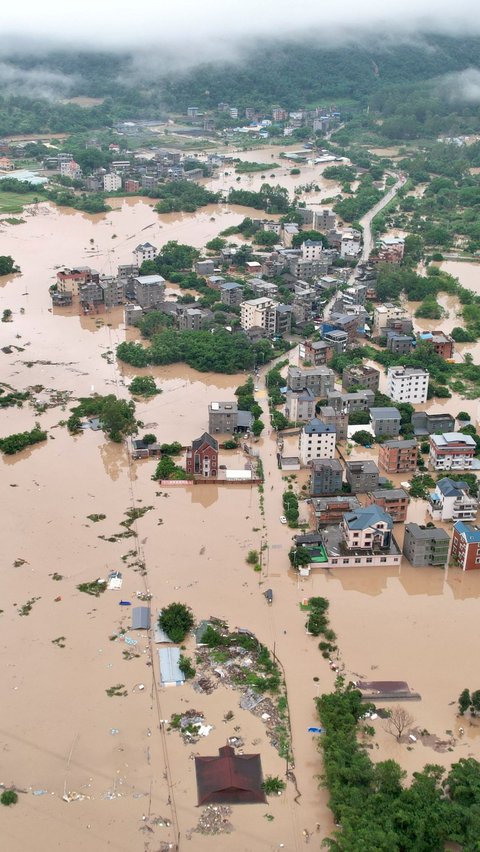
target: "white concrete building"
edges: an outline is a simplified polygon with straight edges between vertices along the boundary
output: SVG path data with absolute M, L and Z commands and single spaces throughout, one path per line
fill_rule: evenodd
M 431 435 L 429 440 L 430 444 L 429 463 L 436 470 L 466 470 L 471 468 L 476 449 L 476 444 L 472 436 L 467 434 L 452 432 L 454 433 L 444 433 L 440 435 Z
M 400 402 L 406 402 L 414 405 L 426 402 L 427 398 L 429 379 L 429 375 L 428 370 L 422 368 L 406 367 L 391 367 L 388 369 L 387 384 L 387 394 L 393 401 Z
M 340 253 L 342 259 L 352 259 L 356 258 L 360 251 L 360 233 L 353 231 L 347 231 L 342 234 L 341 242 Z
M 434 520 L 447 521 L 475 521 L 478 509 L 478 499 L 470 495 L 468 483 L 456 480 L 451 480 L 448 476 L 438 480 L 435 490 L 429 494 L 428 510 Z
M 386 303 L 381 305 L 377 305 L 374 309 L 372 333 L 374 337 L 380 337 L 385 336 L 388 320 L 396 320 L 407 319 L 409 316 L 405 310 L 401 307 L 392 303 Z
M 82 176 L 82 172 L 80 166 L 73 158 L 69 160 L 60 162 L 60 172 L 63 177 L 67 177 L 73 180 L 78 179 Z
M 323 251 L 323 244 L 321 241 L 305 240 L 302 245 L 302 259 L 310 261 L 315 260 L 321 259 Z
M 241 314 L 240 319 L 241 327 L 246 331 L 252 328 L 257 327 L 263 328 L 270 334 L 275 334 L 276 316 L 276 305 L 278 304 L 271 299 L 264 297 L 245 301 L 240 304 Z
M 138 245 L 133 252 L 137 266 L 140 268 L 141 264 L 145 261 L 152 261 L 157 257 L 158 251 L 156 247 L 151 244 L 147 242 L 147 243 Z
M 305 466 L 311 461 L 318 458 L 333 459 L 335 455 L 336 431 L 334 425 L 325 425 L 319 418 L 314 418 L 304 426 L 300 434 L 299 444 L 300 456 L 302 462 Z
M 103 187 L 105 192 L 114 192 L 122 188 L 122 179 L 120 175 L 112 173 L 110 173 L 103 176 Z

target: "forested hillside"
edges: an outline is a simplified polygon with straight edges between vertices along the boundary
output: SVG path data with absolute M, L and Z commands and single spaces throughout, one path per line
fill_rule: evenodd
M 148 75 L 140 71 L 142 57 L 118 54 L 56 52 L 42 56 L 13 56 L 4 60 L 24 72 L 53 72 L 65 83 L 61 97 L 81 95 L 105 99 L 103 104 L 86 109 L 74 104 L 65 104 L 51 92 L 48 99 L 12 96 L 5 86 L 0 100 L 0 133 L 47 131 L 78 131 L 107 125 L 125 118 L 159 118 L 167 112 L 184 112 L 191 104 L 206 109 L 215 108 L 221 100 L 241 108 L 248 106 L 268 112 L 275 103 L 289 109 L 339 102 L 350 115 L 368 104 L 372 110 L 371 123 L 376 114 L 385 118 L 385 138 L 414 138 L 426 131 L 426 136 L 438 133 L 438 122 L 431 118 L 464 115 L 467 127 L 478 106 L 451 103 L 432 81 L 446 74 L 480 65 L 480 38 L 460 39 L 434 36 L 417 43 L 398 44 L 383 48 L 376 43 L 328 49 L 314 44 L 273 43 L 252 45 L 239 62 L 202 64 L 182 73 L 161 71 Z

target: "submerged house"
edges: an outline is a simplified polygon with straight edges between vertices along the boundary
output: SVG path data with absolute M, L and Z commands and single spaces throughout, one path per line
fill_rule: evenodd
M 218 441 L 206 432 L 201 437 L 193 441 L 191 447 L 187 448 L 186 455 L 186 472 L 190 475 L 207 478 L 216 478 L 218 471 Z
M 265 793 L 262 788 L 263 777 L 260 754 L 236 754 L 231 746 L 226 745 L 220 748 L 218 756 L 195 757 L 195 763 L 198 797 L 198 805 L 221 804 L 266 803 Z
M 185 681 L 185 676 L 179 668 L 180 656 L 180 649 L 175 647 L 158 648 L 160 675 L 160 682 L 162 687 L 183 685 Z

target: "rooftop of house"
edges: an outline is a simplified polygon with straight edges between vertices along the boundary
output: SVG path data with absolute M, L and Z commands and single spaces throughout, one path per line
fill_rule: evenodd
M 396 366 L 398 367 L 388 367 L 388 376 L 400 377 L 423 376 L 427 376 L 429 371 L 424 368 L 414 367 Z
M 394 500 L 398 500 L 409 499 L 407 492 L 403 489 L 395 489 L 381 488 L 371 492 L 374 499 Z
M 445 448 L 452 444 L 462 444 L 469 447 L 476 447 L 476 443 L 471 435 L 455 432 L 445 433 L 439 435 L 430 435 L 430 441 L 438 448 Z
M 467 482 L 453 480 L 448 477 L 444 477 L 437 482 L 436 488 L 446 497 L 460 497 L 464 492 L 469 493 L 469 486 Z
M 312 391 L 308 388 L 298 391 L 287 390 L 287 395 L 290 399 L 295 398 L 299 401 L 304 402 L 308 401 L 312 401 L 316 398 Z
M 386 523 L 388 529 L 393 529 L 393 521 L 391 517 L 386 511 L 376 504 L 371 504 L 370 506 L 364 507 L 354 512 L 349 512 L 344 515 L 344 522 L 350 530 L 364 530 L 378 523 Z
M 315 367 L 308 367 L 302 368 L 293 366 L 289 366 L 288 371 L 289 375 L 296 377 L 312 376 L 323 375 L 327 375 L 329 376 L 333 374 L 333 371 L 325 365 L 320 365 Z
M 165 279 L 161 276 L 157 274 L 153 274 L 151 275 L 147 275 L 135 276 L 134 281 L 138 282 L 143 285 L 152 285 L 156 284 L 160 285 L 165 283 Z
M 192 450 L 198 450 L 206 444 L 216 451 L 218 451 L 218 441 L 206 432 L 204 432 L 203 435 L 193 441 L 192 442 Z
M 400 420 L 400 414 L 397 408 L 391 407 L 371 407 L 370 412 L 371 418 L 375 420 Z
M 139 244 L 134 251 L 136 252 L 143 251 L 148 251 L 153 249 L 155 251 L 157 250 L 155 246 L 148 242 L 147 242 L 143 244 Z
M 210 402 L 208 408 L 209 412 L 221 414 L 225 413 L 228 414 L 237 413 L 238 405 L 237 401 L 227 401 L 225 402 Z
M 380 446 L 386 447 L 389 449 L 397 449 L 395 448 L 404 449 L 408 449 L 412 448 L 417 447 L 417 441 L 413 439 L 395 439 L 393 440 L 386 441 Z
M 322 541 L 329 557 L 354 556 L 366 556 L 370 553 L 374 552 L 383 555 L 400 555 L 400 550 L 393 535 L 390 535 L 388 545 L 389 546 L 380 548 L 375 547 L 370 551 L 363 548 L 346 548 L 343 533 L 340 525 L 330 525 L 322 528 Z
M 335 426 L 331 425 L 327 425 L 317 418 L 314 418 L 302 428 L 305 434 L 329 434 L 331 433 L 336 434 Z M 314 399 L 313 395 L 310 390 L 311 395 Z
M 338 506 L 348 506 L 349 511 L 356 511 L 361 505 L 357 497 L 349 494 L 347 494 L 340 496 L 328 496 L 316 498 L 312 498 L 312 504 L 316 512 L 326 511 L 328 509 L 332 509 Z
M 346 469 L 352 473 L 360 473 L 371 474 L 378 473 L 378 468 L 375 462 L 369 459 L 364 460 L 350 461 L 346 461 Z
M 319 458 L 319 459 L 310 460 L 309 465 L 314 471 L 320 470 L 325 468 L 329 468 L 333 471 L 342 473 L 343 471 L 342 465 L 338 459 Z
M 221 284 L 221 291 L 231 291 L 241 289 L 241 285 L 235 282 L 226 282 Z
M 440 528 L 432 527 L 422 527 L 415 523 L 407 523 L 405 526 L 405 531 L 411 534 L 416 540 L 429 540 L 433 539 L 437 541 L 449 541 L 450 537 L 446 531 Z
M 257 297 L 259 298 L 244 301 L 242 305 L 248 305 L 248 306 L 261 308 L 266 307 L 275 307 L 277 304 L 270 299 L 265 297 Z
M 467 543 L 480 543 L 480 529 L 472 525 L 462 521 L 459 521 L 454 524 L 454 530 L 458 533 L 464 537 Z

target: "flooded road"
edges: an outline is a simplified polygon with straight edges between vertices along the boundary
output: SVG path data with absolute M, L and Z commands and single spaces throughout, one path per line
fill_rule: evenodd
M 48 441 L 0 461 L 3 516 L 6 531 L 3 548 L 0 644 L 4 664 L 2 753 L 4 781 L 27 791 L 21 796 L 22 819 L 7 824 L 8 850 L 24 852 L 35 835 L 38 852 L 51 850 L 53 832 L 59 848 L 90 848 L 140 851 L 182 838 L 182 849 L 198 819 L 193 753 L 215 754 L 229 736 L 242 735 L 246 752 L 261 752 L 264 775 L 285 775 L 285 765 L 267 739 L 263 721 L 239 708 L 237 692 L 221 685 L 211 696 L 196 693 L 190 686 L 158 690 L 158 659 L 146 636 L 130 631 L 130 608 L 119 607 L 119 599 L 135 602 L 137 592 L 152 594 L 152 613 L 176 599 L 191 605 L 197 619 L 219 616 L 233 627 L 248 627 L 276 654 L 286 674 L 299 802 L 293 783 L 264 806 L 245 806 L 232 813 L 233 834 L 226 840 L 193 834 L 192 850 L 300 850 L 307 830 L 320 840 L 333 829 L 325 791 L 317 789 L 321 760 L 308 727 L 315 723 L 314 697 L 333 686 L 333 674 L 318 650 L 318 639 L 306 635 L 301 600 L 316 593 L 328 597 L 345 673 L 404 679 L 423 696 L 413 710 L 418 724 L 439 735 L 458 727 L 453 703 L 464 686 L 475 687 L 474 655 L 465 655 L 459 637 L 476 631 L 480 576 L 401 565 L 398 570 L 315 572 L 303 579 L 289 571 L 288 555 L 293 531 L 281 524 L 283 479 L 276 462 L 276 439 L 268 428 L 257 445 L 265 470 L 264 507 L 256 487 L 214 485 L 161 488 L 151 479 L 156 461 L 132 462 L 124 446 L 109 443 L 99 431 L 71 437 L 62 425 L 73 402 L 37 412 L 30 405 L 0 410 L 0 436 L 32 428 L 36 419 L 49 433 Z M 129 199 L 112 212 L 94 217 L 42 204 L 25 212 L 25 225 L 0 225 L 2 252 L 13 256 L 23 273 L 0 281 L 0 310 L 12 309 L 14 321 L 1 325 L 1 346 L 17 347 L 0 355 L 3 381 L 20 390 L 37 385 L 78 396 L 114 392 L 127 399 L 130 378 L 143 372 L 117 363 L 112 354 L 127 334 L 119 309 L 97 317 L 78 317 L 70 309 L 52 312 L 48 290 L 58 266 L 90 265 L 105 273 L 131 261 L 132 249 L 146 238 L 159 247 L 171 238 L 199 246 L 225 228 L 258 211 L 214 205 L 195 214 L 156 215 L 149 201 Z M 201 374 L 181 364 L 151 369 L 163 394 L 137 405 L 137 415 L 160 441 L 188 443 L 208 428 L 208 402 L 232 399 L 234 390 L 246 377 Z M 477 729 L 465 727 L 465 739 L 450 753 L 440 755 L 420 743 L 409 753 L 379 728 L 379 758 L 394 755 L 410 772 L 427 762 L 450 762 L 465 754 L 479 755 Z M 201 711 L 215 730 L 191 747 L 160 721 L 191 708 Z M 108 591 L 98 599 L 78 591 L 77 586 L 115 570 L 123 571 L 122 593 Z M 138 537 L 118 538 L 127 509 L 152 506 L 134 527 Z M 266 545 L 260 574 L 245 563 L 248 551 Z M 222 454 L 222 462 L 239 469 L 246 462 L 240 451 Z M 425 503 L 414 501 L 408 519 L 425 521 Z M 134 657 L 126 660 L 123 629 L 136 643 Z M 258 395 L 268 425 L 266 393 L 261 375 Z M 109 697 L 105 690 L 122 683 L 126 697 Z M 194 638 L 188 637 L 185 651 L 195 664 Z M 275 603 L 268 608 L 262 591 L 272 589 Z M 80 798 L 67 804 L 61 797 L 75 792 Z M 294 481 L 299 489 L 306 478 L 303 471 Z M 294 452 L 296 439 L 288 439 L 288 452 Z M 139 571 L 138 558 L 145 562 L 146 575 Z M 87 516 L 106 514 L 99 523 Z M 477 401 L 460 401 L 463 409 Z

